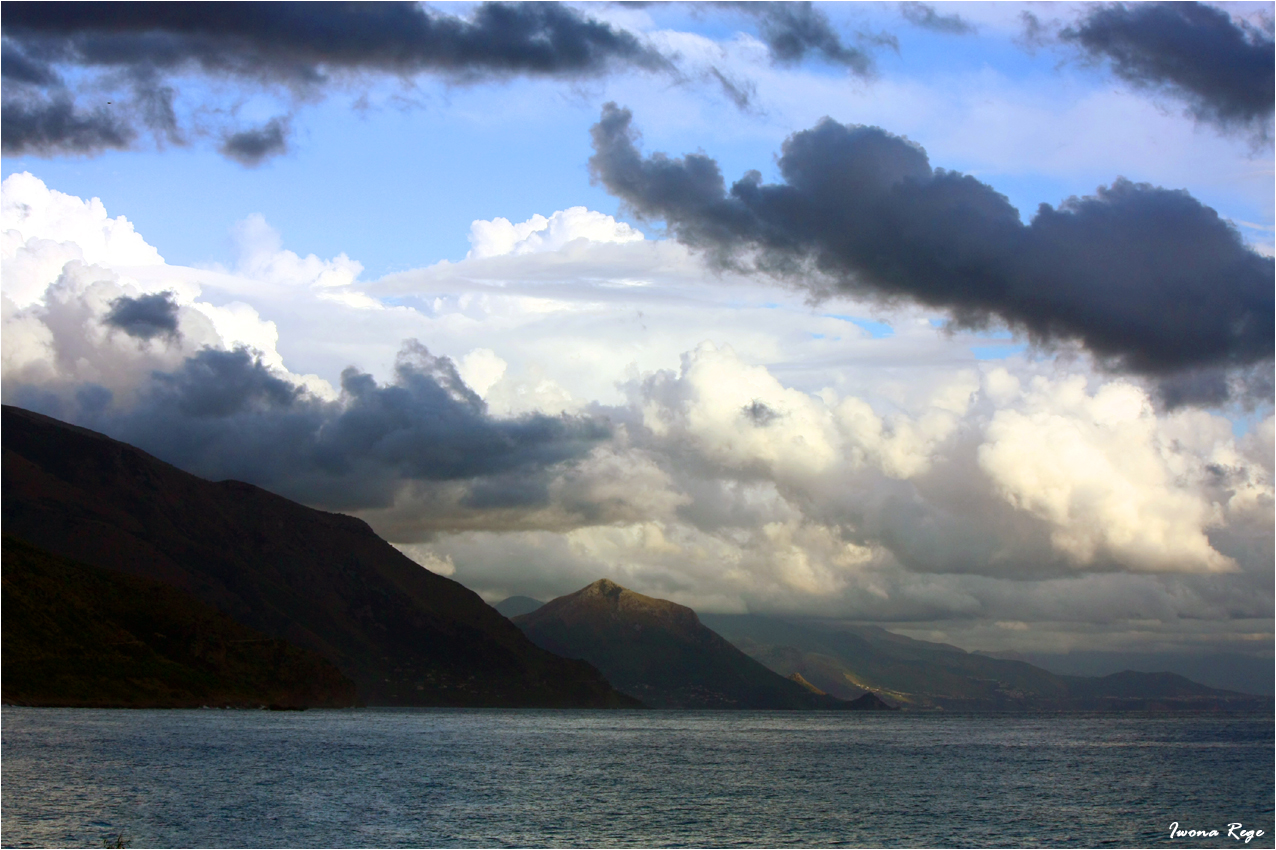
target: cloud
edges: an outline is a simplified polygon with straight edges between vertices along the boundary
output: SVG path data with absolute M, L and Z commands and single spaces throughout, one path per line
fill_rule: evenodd
M 795 65 L 802 62 L 810 55 L 817 55 L 826 62 L 842 66 L 858 76 L 869 76 L 873 71 L 872 57 L 864 50 L 844 44 L 824 12 L 808 2 L 745 2 L 732 5 L 737 9 L 757 18 L 761 38 L 768 48 L 772 62 L 779 65 Z
M 4 35 L 2 151 L 7 154 L 87 154 L 133 146 L 146 131 L 161 143 L 185 144 L 176 112 L 178 78 L 230 79 L 264 89 L 283 87 L 297 97 L 314 99 L 336 86 L 385 77 L 404 79 L 430 73 L 460 84 L 520 75 L 577 78 L 623 68 L 668 71 L 670 63 L 632 34 L 593 19 L 567 5 L 529 3 L 481 3 L 466 17 L 444 14 L 418 4 L 244 5 L 193 4 L 119 7 L 90 4 L 55 7 L 4 7 L 1 20 Z M 276 119 L 261 128 L 231 133 L 222 146 L 223 153 L 250 166 L 286 148 L 287 122 Z M 101 90 L 112 90 L 109 104 L 101 105 Z
M 130 148 L 139 135 L 131 120 L 117 111 L 103 105 L 91 110 L 79 110 L 68 95 L 61 94 L 51 97 L 34 96 L 5 98 L 0 106 L 0 149 L 6 154 L 34 153 L 38 155 L 71 154 L 93 154 L 112 149 L 121 150 Z
M 362 265 L 342 253 L 331 260 L 324 260 L 312 254 L 304 258 L 283 248 L 280 233 L 269 225 L 261 214 L 253 213 L 232 227 L 232 239 L 237 250 L 236 271 L 254 279 L 268 281 L 290 287 L 307 286 L 320 291 L 339 291 L 353 283 L 363 270 Z
M 916 572 L 1038 576 L 1114 570 L 1192 574 L 1236 571 L 1236 561 L 1216 548 L 1213 530 L 1244 525 L 1251 486 L 1258 502 L 1271 497 L 1271 477 L 1259 461 L 1242 456 L 1218 420 L 1196 411 L 1158 417 L 1145 391 L 1125 381 L 1110 381 L 1090 390 L 1083 376 L 1022 380 L 1003 369 L 954 373 L 906 410 L 884 415 L 861 397 L 826 391 L 815 396 L 786 387 L 763 367 L 744 364 L 735 352 L 706 344 L 684 356 L 680 372 L 660 372 L 632 385 L 630 408 L 642 417 L 627 426 L 632 444 L 670 462 L 673 489 L 696 496 L 676 514 L 705 533 L 731 538 L 777 522 L 815 525 L 848 542 L 874 548 Z M 732 507 L 731 483 L 772 490 L 770 507 Z
M 66 62 L 82 66 L 173 69 L 195 66 L 209 74 L 264 78 L 303 85 L 317 84 L 338 71 L 370 71 L 406 75 L 427 71 L 461 75 L 543 74 L 569 75 L 605 71 L 615 63 L 632 64 L 653 69 L 664 67 L 664 59 L 644 48 L 632 35 L 582 15 L 571 7 L 525 3 L 482 3 L 468 19 L 409 4 L 325 6 L 256 5 L 234 10 L 213 4 L 115 9 L 106 5 L 86 4 L 76 9 L 20 8 L 4 10 L 3 23 L 7 37 L 20 47 L 21 78 L 37 81 L 48 77 L 47 63 Z
M 756 96 L 756 86 L 750 82 L 732 78 L 716 67 L 710 67 L 707 73 L 707 78 L 716 81 L 722 89 L 723 93 L 739 110 L 746 111 L 750 109 Z
M 178 306 L 171 291 L 135 297 L 121 296 L 111 301 L 111 309 L 103 319 L 104 323 L 117 328 L 138 339 L 149 339 L 164 335 L 176 335 L 178 331 Z
M 132 405 L 153 383 L 156 375 L 171 372 L 205 348 L 228 349 L 241 345 L 253 345 L 259 356 L 292 382 L 320 391 L 325 383 L 311 376 L 296 376 L 282 369 L 282 359 L 275 348 L 279 336 L 273 322 L 265 321 L 249 305 L 234 301 L 218 306 L 195 300 L 199 290 L 169 277 L 162 285 L 142 282 L 110 268 L 70 259 L 47 285 L 39 301 L 20 307 L 7 292 L 12 272 L 28 270 L 35 264 L 22 262 L 22 249 L 13 263 L 5 256 L 4 332 L 5 397 L 37 387 L 45 398 L 72 398 L 80 387 L 93 386 L 123 408 Z
M 582 456 L 609 433 L 606 424 L 588 419 L 534 415 L 502 420 L 489 416 L 482 401 L 462 382 L 450 360 L 433 356 L 420 344 L 411 341 L 403 348 L 392 383 L 383 385 L 353 367 L 344 372 L 340 397 L 335 402 L 316 397 L 268 368 L 257 355 L 243 348 L 228 351 L 206 348 L 185 360 L 175 371 L 154 373 L 130 407 L 105 405 L 99 392 L 87 406 L 79 394 L 72 400 L 15 389 L 7 394 L 16 403 L 108 433 L 206 478 L 244 480 L 306 503 L 345 511 L 390 506 L 405 482 L 470 482 L 471 499 L 485 477 L 503 477 L 502 487 L 522 490 L 526 505 L 543 501 L 545 469 Z
M 445 576 L 454 576 L 456 568 L 450 556 L 440 557 L 436 555 L 426 546 L 419 544 L 401 544 L 396 546 L 404 554 L 420 565 L 437 574 Z
M 184 146 L 212 136 L 221 154 L 250 168 L 289 151 L 293 117 L 300 108 L 340 91 L 356 92 L 355 102 L 367 105 L 383 83 L 413 89 L 425 77 L 452 85 L 469 85 L 527 77 L 579 82 L 627 71 L 657 73 L 676 83 L 710 82 L 741 111 L 754 109 L 755 84 L 721 67 L 723 49 L 710 39 L 701 39 L 717 57 L 705 65 L 688 59 L 679 46 L 680 33 L 657 30 L 646 33 L 614 9 L 531 2 L 481 2 L 456 15 L 416 3 L 220 6 L 216 4 L 114 8 L 88 3 L 54 9 L 6 7 L 2 13 L 3 51 L 0 147 L 6 155 L 87 156 L 145 145 Z M 823 10 L 808 2 L 703 4 L 703 9 L 751 16 L 772 65 L 790 67 L 815 58 L 865 78 L 874 75 L 873 50 L 885 46 L 898 51 L 898 40 L 888 33 L 859 32 L 844 40 Z M 277 116 L 254 127 L 237 120 L 249 98 L 272 102 Z
M 98 198 L 87 201 L 52 190 L 28 172 L 6 177 L 0 196 L 0 252 L 5 320 L 5 374 L 14 379 L 27 368 L 41 372 L 40 383 L 64 388 L 87 382 L 108 389 L 120 403 L 128 404 L 154 371 L 169 372 L 203 348 L 253 347 L 269 366 L 322 394 L 325 382 L 315 377 L 289 374 L 277 349 L 278 327 L 236 296 L 245 292 L 234 288 L 216 297 L 216 304 L 200 299 L 204 283 L 218 274 L 169 266 L 123 216 L 111 218 Z M 307 264 L 289 252 L 281 252 L 280 263 L 262 262 L 266 272 Z M 321 283 L 338 271 L 311 257 L 307 260 Z M 257 296 L 269 292 L 269 282 L 257 280 L 251 288 Z
M 1053 385 L 1038 381 L 1026 399 L 1027 410 L 1002 409 L 991 418 L 978 453 L 979 467 L 991 477 L 994 488 L 1010 503 L 1050 523 L 1053 547 L 1078 563 L 1093 562 L 1102 552 L 1133 570 L 1177 569 L 1186 564 L 1207 572 L 1235 572 L 1236 564 L 1213 549 L 1206 531 L 1223 521 L 1222 511 L 1198 491 L 1176 485 L 1175 478 L 1206 472 L 1200 467 L 1190 472 L 1182 463 L 1166 463 L 1167 449 L 1145 395 L 1132 385 L 1112 382 L 1091 396 L 1083 391 L 1084 379 L 1077 378 Z
M 365 284 L 354 260 L 297 256 L 259 215 L 235 227 L 239 256 L 233 270 L 168 267 L 124 219 L 18 174 L 3 184 L 3 398 L 106 431 L 207 477 L 248 480 L 311 504 L 355 513 L 429 569 L 445 572 L 494 599 L 517 592 L 548 599 L 606 575 L 629 587 L 710 610 L 802 613 L 979 633 L 982 623 L 1046 621 L 1080 641 L 1102 628 L 1106 640 L 1169 640 L 1207 622 L 1214 635 L 1270 630 L 1273 501 L 1272 417 L 1262 418 L 1242 440 L 1217 412 L 1158 409 L 1146 389 L 1092 370 L 1085 361 L 1019 355 L 979 362 L 969 350 L 990 341 L 967 333 L 936 334 L 928 314 L 910 307 L 878 313 L 838 295 L 821 306 L 731 272 L 715 279 L 696 256 L 674 241 L 635 238 L 601 213 L 562 211 L 502 225 L 490 253 Z M 157 297 L 174 304 L 177 334 L 138 339 L 103 322 L 117 304 Z
M 1027 227 L 1005 197 L 972 177 L 931 167 L 922 147 L 875 127 L 843 125 L 828 119 L 787 139 L 778 163 L 784 183 L 765 185 L 754 171 L 727 189 L 716 161 L 701 153 L 675 159 L 659 154 L 642 157 L 629 111 L 608 103 L 593 130 L 592 174 L 642 218 L 664 220 L 676 239 L 704 253 L 720 267 L 775 276 L 816 290 L 874 297 L 886 305 L 904 299 L 947 311 L 957 326 L 976 327 L 1002 323 L 1044 344 L 1079 342 L 1109 368 L 1152 376 L 1168 376 L 1196 369 L 1244 367 L 1270 361 L 1273 349 L 1273 262 L 1246 248 L 1235 228 L 1187 193 L 1119 179 L 1090 196 L 1069 198 L 1057 208 L 1042 203 Z
M 256 167 L 267 159 L 288 152 L 287 139 L 290 129 L 288 120 L 276 117 L 259 128 L 230 134 L 219 149 L 222 154 L 239 162 L 248 167 Z
M 962 35 L 975 32 L 975 27 L 965 20 L 959 14 L 942 15 L 938 13 L 934 7 L 928 4 L 919 2 L 900 2 L 900 14 L 910 23 L 921 28 L 947 34 Z
M 405 483 L 448 484 L 448 503 L 464 514 L 466 501 L 481 503 L 487 478 L 521 495 L 520 511 L 541 507 L 551 479 L 609 437 L 608 424 L 591 416 L 491 415 L 451 362 L 411 340 L 401 348 L 388 381 L 356 368 L 345 368 L 337 391 L 317 376 L 290 373 L 278 351 L 279 329 L 249 305 L 215 292 L 225 273 L 167 267 L 123 218 L 109 219 L 98 201 L 86 202 L 52 191 L 28 174 L 6 179 L 3 197 L 3 391 L 5 400 L 104 431 L 207 478 L 247 480 L 305 502 L 352 510 L 392 504 Z M 360 267 L 343 256 L 329 262 L 283 250 L 277 233 L 257 216 L 238 227 L 241 279 L 228 281 L 257 297 L 279 289 L 290 313 L 327 310 L 321 321 L 357 322 L 360 313 L 391 314 L 375 300 L 348 292 Z M 205 286 L 213 290 L 217 304 L 199 299 Z M 469 363 L 480 371 L 493 365 L 476 356 Z
M 1096 5 L 1077 23 L 1060 31 L 1059 37 L 1095 61 L 1106 61 L 1118 77 L 1137 86 L 1164 91 L 1186 102 L 1193 117 L 1225 131 L 1241 131 L 1269 141 L 1276 87 L 1273 64 L 1276 54 L 1270 29 L 1265 32 L 1248 23 L 1235 21 L 1225 9 L 1196 2 L 1152 2 L 1128 4 L 1120 3 Z
M 1057 24 L 1052 26 L 1053 22 L 1044 22 L 1033 12 L 1024 10 L 1019 13 L 1019 20 L 1020 30 L 1014 40 L 1017 45 L 1031 53 L 1053 41 L 1058 28 Z
M 0 196 L 0 239 L 5 263 L 4 292 L 19 306 L 28 306 L 43 297 L 46 287 L 55 280 L 67 262 L 77 260 L 90 264 L 117 266 L 159 266 L 164 262 L 156 249 L 145 242 L 124 217 L 110 218 L 100 200 L 92 199 L 88 201 L 50 189 L 30 173 L 20 172 L 5 178 Z
M 597 243 L 624 243 L 644 240 L 644 235 L 626 223 L 616 221 L 613 217 L 579 206 L 555 212 L 548 218 L 538 214 L 524 222 L 515 224 L 504 218 L 474 221 L 471 226 L 469 258 L 482 258 L 509 255 L 556 252 L 577 239 Z

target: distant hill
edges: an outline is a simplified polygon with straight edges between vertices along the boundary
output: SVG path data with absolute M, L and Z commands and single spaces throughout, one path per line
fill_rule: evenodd
M 155 581 L 76 563 L 3 536 L 3 657 L 2 700 L 8 704 L 46 706 L 177 707 L 215 706 L 300 708 L 353 706 L 357 702 L 355 685 L 322 656 L 245 627 L 183 592 Z
M 175 587 L 248 627 L 320 654 L 357 685 L 359 700 L 372 705 L 539 706 L 601 707 L 634 705 L 587 663 L 559 658 L 533 645 L 521 631 L 462 585 L 424 569 L 384 541 L 359 519 L 311 509 L 239 481 L 210 482 L 176 469 L 135 448 L 97 433 L 7 405 L 3 407 L 3 529 L 42 549 L 93 566 L 150 579 Z
M 602 671 L 615 687 L 654 708 L 812 709 L 852 708 L 847 704 L 778 675 L 744 654 L 700 622 L 693 610 L 671 602 L 642 595 L 603 579 L 577 592 L 552 600 L 533 612 L 515 617 L 514 621 L 537 645 L 563 656 L 585 659 Z M 853 708 L 878 708 L 871 699 Z
M 544 602 L 525 596 L 511 596 L 493 605 L 495 609 L 507 618 L 511 618 L 532 612 L 543 606 Z
M 1276 668 L 1271 657 L 1252 656 L 1231 652 L 1192 654 L 1181 652 L 1143 652 L 1118 650 L 1100 651 L 1074 650 L 1064 653 L 1025 652 L 1013 654 L 1016 658 L 1058 674 L 1088 677 L 1097 677 L 1127 670 L 1147 672 L 1172 672 L 1209 687 L 1263 696 L 1276 696 Z M 1009 653 L 984 651 L 985 655 L 1002 658 L 1010 657 Z
M 745 652 L 782 676 L 798 675 L 811 686 L 846 700 L 871 691 L 905 707 L 954 710 L 1074 710 L 1269 709 L 1272 699 L 1206 687 L 1171 673 L 1146 673 L 1126 671 L 1102 677 L 1063 676 L 1022 661 L 971 653 L 949 645 L 915 640 L 871 626 L 826 627 L 809 622 L 755 615 L 705 615 L 701 620 Z

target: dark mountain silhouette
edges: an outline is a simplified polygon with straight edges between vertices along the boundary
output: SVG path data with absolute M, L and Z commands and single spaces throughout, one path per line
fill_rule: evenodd
M 185 592 L 255 630 L 320 654 L 356 684 L 360 701 L 375 705 L 540 706 L 632 706 L 634 701 L 618 693 L 587 663 L 559 658 L 533 645 L 517 628 L 462 585 L 420 567 L 352 517 L 311 509 L 239 481 L 209 482 L 172 467 L 135 448 L 93 432 L 17 408 L 3 406 L 3 519 L 5 532 L 52 553 L 101 568 L 160 581 Z
M 5 534 L 3 541 L 3 701 L 8 704 L 50 706 L 173 707 L 215 706 L 300 708 L 355 706 L 356 686 L 323 657 L 246 627 L 183 592 L 156 581 L 84 565 L 47 553 Z
M 1272 699 L 1210 688 L 1172 673 L 1142 673 L 1127 671 L 1101 677 L 1062 676 L 1021 661 L 968 652 L 949 645 L 916 640 L 872 626 L 834 626 L 755 615 L 703 615 L 703 621 L 749 655 L 780 675 L 795 676 L 830 695 L 850 700 L 872 691 L 904 707 L 955 710 L 1065 710 L 1270 709 Z
M 544 602 L 525 596 L 511 596 L 497 603 L 493 607 L 505 617 L 511 618 L 534 611 L 543 606 Z
M 616 688 L 655 708 L 834 709 L 853 708 L 849 704 L 790 681 L 754 661 L 704 625 L 690 608 L 630 591 L 604 578 L 573 594 L 554 599 L 533 612 L 515 617 L 514 621 L 537 645 L 560 655 L 587 660 L 603 672 Z

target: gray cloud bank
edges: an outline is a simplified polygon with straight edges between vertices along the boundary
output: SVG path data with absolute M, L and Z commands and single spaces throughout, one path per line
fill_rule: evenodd
M 174 106 L 177 91 L 168 79 L 185 73 L 267 86 L 284 86 L 311 97 L 336 81 L 367 75 L 410 76 L 437 73 L 459 82 L 523 75 L 573 78 L 625 67 L 668 69 L 668 61 L 627 32 L 590 18 L 568 6 L 551 3 L 482 3 L 466 19 L 407 3 L 6 3 L 0 15 L 3 32 L 3 149 L 4 153 L 68 154 L 131 147 L 145 130 L 170 143 L 183 143 Z M 232 134 L 223 152 L 250 165 L 283 148 L 284 124 Z M 127 99 L 87 108 L 77 104 L 77 97 L 97 92 L 103 83 L 129 91 Z M 87 83 L 81 78 L 89 71 L 105 75 Z
M 1276 53 L 1271 32 L 1234 22 L 1223 9 L 1191 1 L 1101 5 L 1059 34 L 1062 41 L 1075 45 L 1093 60 L 1106 61 L 1117 76 L 1138 86 L 1163 90 L 1186 102 L 1195 118 L 1227 131 L 1242 131 L 1270 139 L 1270 125 L 1276 93 L 1276 74 L 1272 71 Z
M 299 501 L 342 511 L 390 506 L 403 486 L 411 482 L 474 482 L 474 499 L 483 500 L 483 479 L 496 477 L 524 509 L 542 503 L 550 467 L 582 456 L 611 433 L 605 422 L 581 417 L 530 415 L 502 420 L 489 415 L 484 402 L 463 382 L 449 358 L 432 356 L 424 346 L 410 341 L 399 354 L 393 382 L 383 385 L 353 367 L 342 373 L 342 399 L 327 402 L 276 376 L 248 350 L 203 349 L 171 372 L 154 372 L 132 407 L 113 406 L 111 390 L 90 384 L 79 387 L 74 401 L 34 388 L 20 388 L 12 399 L 19 405 L 89 427 L 138 446 L 179 467 L 215 481 L 230 478 L 251 482 Z
M 1216 400 L 1237 383 L 1226 375 L 1271 362 L 1274 340 L 1273 261 L 1247 249 L 1235 228 L 1189 194 L 1120 179 L 1091 196 L 1069 198 L 1056 208 L 1043 203 L 1026 227 L 1005 197 L 972 177 L 932 167 L 920 146 L 875 127 L 843 125 L 828 119 L 787 139 L 778 162 L 784 183 L 765 185 L 754 171 L 727 188 L 717 162 L 705 154 L 642 156 L 629 111 L 608 103 L 592 132 L 595 155 L 589 160 L 594 177 L 642 218 L 664 220 L 677 240 L 705 253 L 721 267 L 768 274 L 822 291 L 832 290 L 891 301 L 904 299 L 948 311 L 957 325 L 975 327 L 1001 322 L 1041 343 L 1079 342 L 1109 368 L 1176 381 L 1174 401 Z

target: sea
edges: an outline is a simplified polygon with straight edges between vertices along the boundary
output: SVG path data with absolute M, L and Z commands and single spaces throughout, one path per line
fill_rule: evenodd
M 379 709 L 309 711 L 44 709 L 5 707 L 0 714 L 0 844 L 6 847 L 1004 847 L 1273 847 L 1274 722 L 1268 714 L 1007 714 Z

